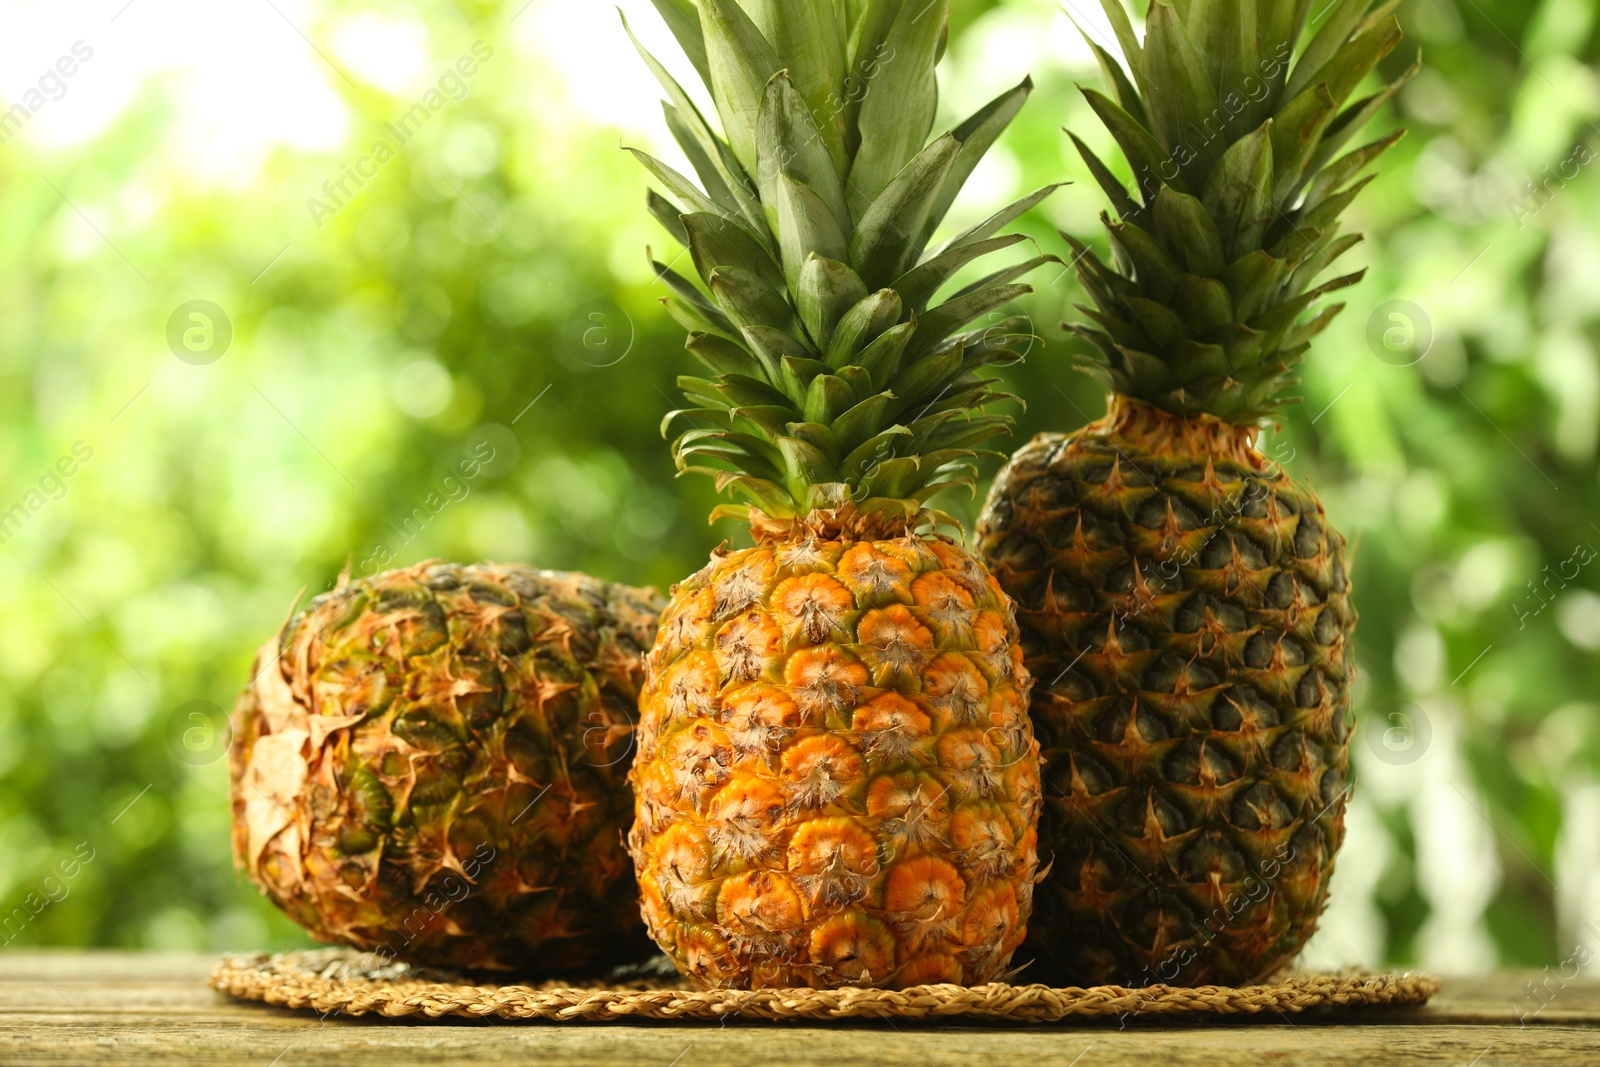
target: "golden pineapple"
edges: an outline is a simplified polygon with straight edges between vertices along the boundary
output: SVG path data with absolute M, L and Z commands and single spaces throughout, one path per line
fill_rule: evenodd
M 634 783 L 639 817 L 631 837 L 648 926 L 685 973 L 707 984 L 768 986 L 974 982 L 996 977 L 1021 940 L 1031 895 L 1038 791 L 1036 747 L 1027 726 L 1025 673 L 1008 600 L 972 557 L 951 543 L 915 536 L 851 538 L 819 519 L 815 530 L 718 557 L 676 589 L 648 664 Z
M 1342 538 L 1330 525 L 1316 496 L 1260 453 L 1256 439 L 1309 343 L 1343 305 L 1302 320 L 1321 295 L 1359 280 L 1359 273 L 1312 285 L 1359 237 L 1338 234 L 1338 216 L 1365 183 L 1355 176 L 1399 134 L 1338 154 L 1405 78 L 1345 107 L 1352 91 L 1401 38 L 1390 4 L 1336 0 L 1299 50 L 1308 2 L 1150 4 L 1142 43 L 1118 0 L 1104 0 L 1129 68 L 1095 49 L 1115 99 L 1085 89 L 1139 180 L 1136 199 L 1080 140 L 1077 146 L 1121 218 L 1105 218 L 1114 254 L 1112 266 L 1071 237 L 1094 326 L 1076 328 L 1097 350 L 1085 364 L 1114 391 L 1107 416 L 1071 435 L 1041 434 L 999 473 L 979 523 L 980 553 L 1018 605 L 1030 668 L 1041 681 L 1031 712 L 1046 753 L 1042 846 L 1052 863 L 1024 953 L 1038 960 L 1036 978 L 1060 984 L 1250 983 L 1291 961 L 1314 931 L 1345 829 L 1354 612 Z
M 724 552 L 674 590 L 647 665 L 633 782 L 638 814 L 629 839 L 650 932 L 684 973 L 703 986 L 757 987 L 979 983 L 1002 977 L 1025 932 L 1035 878 L 1039 767 L 1012 604 L 968 550 L 930 531 L 939 517 L 923 506 L 940 489 L 973 485 L 975 445 L 1009 429 L 1007 418 L 974 414 L 994 397 L 981 368 L 1014 360 L 1019 319 L 972 331 L 964 327 L 1028 290 L 1013 282 L 1040 260 L 1007 267 L 938 302 L 933 298 L 962 266 L 1023 238 L 993 235 L 1050 191 L 1044 189 L 929 254 L 925 247 L 966 177 L 1024 101 L 1027 82 L 926 145 L 935 107 L 934 71 L 946 31 L 948 0 L 841 4 L 822 0 L 657 0 L 716 102 L 728 140 L 714 134 L 682 89 L 646 54 L 669 94 L 668 123 L 700 176 L 699 186 L 646 155 L 644 162 L 680 204 L 652 192 L 651 211 L 686 247 L 705 290 L 657 263 L 677 298 L 669 307 L 691 332 L 688 347 L 717 377 L 679 379 L 693 406 L 667 418 L 691 423 L 673 444 L 680 469 L 709 473 L 750 503 L 717 511 L 749 520 L 756 547 Z

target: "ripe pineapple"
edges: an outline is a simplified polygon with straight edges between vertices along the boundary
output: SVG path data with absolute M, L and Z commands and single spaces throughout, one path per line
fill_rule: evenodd
M 643 660 L 661 605 L 657 595 L 588 578 L 512 565 L 425 564 L 340 584 L 299 613 L 258 653 L 253 681 L 237 702 L 231 758 L 235 859 L 261 891 L 317 938 L 422 963 L 467 968 L 548 972 L 637 960 L 650 954 L 622 836 L 633 812 L 626 774 Z
M 923 503 L 944 488 L 973 485 L 975 446 L 1009 428 L 1008 418 L 974 414 L 995 396 L 980 369 L 1014 359 L 1021 319 L 963 329 L 1028 290 L 1014 282 L 1040 259 L 1002 269 L 938 302 L 933 298 L 962 266 L 1023 238 L 993 235 L 1050 191 L 1041 190 L 939 248 L 924 250 L 962 183 L 1029 94 L 1026 82 L 927 145 L 949 1 L 656 0 L 716 102 L 727 141 L 716 135 L 681 88 L 645 53 L 668 93 L 667 122 L 700 176 L 700 186 L 646 155 L 642 161 L 679 202 L 651 193 L 652 212 L 684 245 L 708 293 L 658 262 L 693 351 L 716 376 L 678 380 L 693 405 L 666 418 L 689 422 L 672 447 L 680 469 L 708 473 L 749 502 L 717 510 L 749 521 L 756 547 L 715 553 L 707 567 L 675 588 L 647 665 L 634 770 L 637 818 L 629 839 L 650 932 L 683 972 L 703 986 L 758 987 L 980 983 L 1002 976 L 1025 931 L 1036 869 L 1037 751 L 1025 713 L 1028 690 L 1010 601 L 967 550 L 929 532 L 937 517 Z
M 1387 2 L 1336 0 L 1295 58 L 1308 1 L 1150 3 L 1142 45 L 1117 0 L 1104 0 L 1129 68 L 1095 48 L 1114 98 L 1084 90 L 1139 179 L 1132 196 L 1080 140 L 1074 142 L 1121 218 L 1106 217 L 1115 266 L 1071 238 L 1094 326 L 1074 328 L 1097 349 L 1086 363 L 1113 391 L 1106 417 L 1071 435 L 1043 434 L 1017 453 L 997 478 L 979 523 L 980 554 L 1019 606 L 1029 669 L 1040 679 L 1031 714 L 1045 750 L 1044 853 L 1053 859 L 1024 954 L 1038 959 L 1037 979 L 1060 983 L 1249 982 L 1290 962 L 1314 930 L 1344 831 L 1354 613 L 1341 536 L 1329 526 L 1319 500 L 1256 450 L 1259 426 L 1280 407 L 1294 366 L 1341 306 L 1301 319 L 1322 295 L 1359 280 L 1359 271 L 1313 287 L 1316 277 L 1361 238 L 1338 235 L 1337 217 L 1366 182 L 1354 176 L 1398 138 L 1398 132 L 1341 155 L 1342 147 L 1396 91 L 1403 79 L 1345 107 L 1345 100 L 1402 36 Z

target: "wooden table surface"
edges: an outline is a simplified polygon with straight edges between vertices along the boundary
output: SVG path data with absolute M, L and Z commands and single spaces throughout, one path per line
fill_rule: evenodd
M 639 1064 L 648 1067 L 747 1067 L 866 1064 L 942 1067 L 949 1065 L 1096 1067 L 1272 1063 L 1328 1065 L 1449 1064 L 1474 1067 L 1514 1064 L 1600 1064 L 1600 981 L 1569 981 L 1523 972 L 1447 980 L 1444 992 L 1424 1009 L 1378 1009 L 1181 1025 L 1136 1019 L 1120 1030 L 1114 1021 L 1027 1027 L 949 1023 L 729 1023 L 629 1022 L 602 1024 L 514 1023 L 502 1020 L 420 1022 L 334 1016 L 324 1021 L 312 1013 L 233 1001 L 203 984 L 213 960 L 196 955 L 0 951 L 0 1064 L 246 1064 L 263 1067 L 315 1064 L 450 1064 L 570 1065 Z M 1525 985 L 1531 978 L 1545 982 L 1541 999 L 1532 998 Z

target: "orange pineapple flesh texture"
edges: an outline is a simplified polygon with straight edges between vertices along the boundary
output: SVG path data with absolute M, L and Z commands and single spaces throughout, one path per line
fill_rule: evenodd
M 1294 959 L 1325 907 L 1334 854 L 1342 842 L 1349 758 L 1352 610 L 1342 537 L 1328 525 L 1318 499 L 1255 451 L 1255 430 L 1202 416 L 1181 418 L 1118 396 L 1106 418 L 1071 435 L 1040 434 L 1001 471 L 979 522 L 980 554 L 1018 605 L 1029 669 L 1038 680 L 1031 715 L 1043 748 L 1045 802 L 1039 833 L 1050 876 L 1041 883 L 1028 942 L 1020 955 L 1037 960 L 1029 977 L 1054 984 L 1243 983 L 1263 978 Z
M 341 584 L 315 600 L 259 651 L 252 682 L 236 704 L 231 758 L 235 859 L 259 889 L 316 938 L 415 962 L 464 968 L 550 973 L 642 960 L 653 954 L 638 915 L 638 897 L 622 838 L 633 809 L 626 777 L 646 647 L 657 623 L 658 595 L 581 576 L 496 564 L 465 566 L 427 563 Z
M 638 818 L 629 837 L 650 932 L 684 974 L 707 987 L 908 986 L 937 982 L 978 983 L 1001 978 L 1024 935 L 1037 864 L 1038 750 L 1025 713 L 1030 680 L 1022 662 L 1011 603 L 981 564 L 951 541 L 913 536 L 849 539 L 836 531 L 715 555 L 707 567 L 675 588 L 647 666 L 633 780 Z

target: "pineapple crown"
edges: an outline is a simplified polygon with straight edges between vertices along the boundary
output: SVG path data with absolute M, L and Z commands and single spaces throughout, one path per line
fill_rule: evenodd
M 1207 415 L 1249 426 L 1296 399 L 1278 396 L 1310 342 L 1344 307 L 1339 303 L 1301 321 L 1321 296 L 1359 281 L 1363 270 L 1311 287 L 1318 276 L 1362 237 L 1338 234 L 1338 217 L 1370 179 L 1355 176 L 1403 134 L 1399 130 L 1340 156 L 1336 154 L 1418 68 L 1368 96 L 1346 104 L 1353 91 L 1402 38 L 1393 0 L 1332 0 L 1321 24 L 1295 54 L 1313 0 L 1150 0 L 1142 44 L 1119 0 L 1102 0 L 1128 69 L 1090 40 L 1111 95 L 1081 89 L 1135 172 L 1137 191 L 1132 195 L 1080 139 L 1068 133 L 1120 218 L 1104 215 L 1114 267 L 1069 235 L 1079 275 L 1095 306 L 1079 308 L 1095 326 L 1068 326 L 1096 347 L 1081 363 L 1114 391 L 1182 416 Z
M 929 142 L 937 101 L 935 68 L 947 43 L 949 0 L 652 0 L 715 101 L 723 135 L 717 134 L 679 84 L 635 39 L 636 47 L 666 92 L 666 124 L 699 178 L 698 184 L 642 151 L 634 153 L 669 194 L 649 193 L 650 212 L 686 248 L 704 290 L 659 261 L 652 265 L 672 291 L 668 309 L 690 333 L 687 347 L 714 376 L 678 378 L 690 406 L 667 414 L 663 434 L 680 418 L 690 424 L 671 444 L 679 471 L 705 473 L 749 503 L 719 507 L 711 518 L 735 515 L 762 529 L 848 515 L 837 524 L 866 530 L 919 523 L 925 499 L 946 488 L 975 485 L 977 444 L 1010 431 L 1010 417 L 978 413 L 999 395 L 980 371 L 1020 359 L 1018 345 L 1032 339 L 1023 317 L 1002 317 L 997 310 L 1032 289 L 1016 280 L 1052 256 L 1038 256 L 997 271 L 934 302 L 953 276 L 970 263 L 1027 238 L 997 233 L 1056 188 L 1042 188 L 933 250 L 927 246 L 967 178 L 1031 92 L 1030 80 L 1003 94 L 951 131 Z

